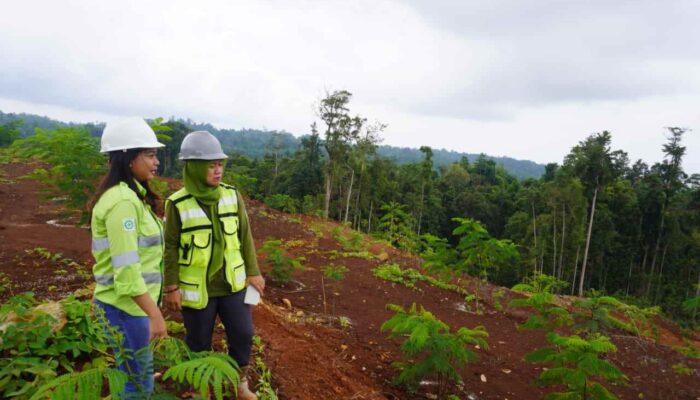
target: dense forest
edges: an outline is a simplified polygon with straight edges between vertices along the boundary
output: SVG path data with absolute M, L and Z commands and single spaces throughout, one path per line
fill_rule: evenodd
M 370 233 L 406 250 L 423 255 L 427 266 L 437 265 L 446 273 L 463 268 L 474 274 L 473 266 L 479 266 L 478 273 L 499 284 L 510 286 L 538 271 L 568 282 L 561 294 L 609 293 L 643 306 L 660 305 L 666 314 L 687 322 L 694 320 L 694 311 L 681 307 L 686 300 L 698 296 L 700 280 L 700 174 L 688 174 L 681 168 L 685 151 L 682 128 L 673 127 L 666 130 L 667 141 L 659 151 L 659 160 L 650 166 L 640 160 L 632 162 L 624 150 L 611 148 L 612 133 L 604 130 L 582 138 L 559 163 L 547 164 L 541 176 L 520 179 L 491 157 L 461 155 L 456 161 L 437 163 L 438 152 L 426 146 L 416 150 L 421 158 L 401 163 L 379 151 L 384 124 L 368 124 L 366 119 L 350 112 L 351 93 L 337 90 L 320 101 L 309 135 L 297 139 L 285 132 L 238 131 L 239 135 L 183 120 L 153 120 L 152 125 L 166 142 L 161 158 L 162 175 L 177 177 L 180 172 L 177 155 L 182 138 L 193 129 L 209 129 L 218 135 L 230 153 L 225 178 L 246 194 L 282 211 L 313 214 L 341 221 L 359 231 Z M 2 113 L 0 142 L 4 147 L 22 136 L 24 125 Z M 96 145 L 94 134 L 98 124 L 80 128 L 66 125 L 54 132 L 79 131 Z M 480 237 L 478 243 L 465 243 L 459 235 L 470 228 L 470 237 Z M 248 146 L 257 149 L 259 157 L 240 151 Z M 40 129 L 36 133 L 48 141 L 52 132 Z M 406 152 L 395 148 L 389 154 Z
M 218 137 L 227 153 L 244 155 L 254 159 L 263 158 L 270 150 L 270 145 L 274 146 L 278 154 L 292 155 L 300 148 L 302 138 L 298 138 L 287 132 L 283 132 L 252 129 L 218 129 L 210 124 L 198 123 L 189 119 L 173 119 L 195 130 L 207 130 Z M 100 136 L 104 125 L 100 122 L 86 124 L 66 123 L 54 120 L 46 117 L 29 114 L 22 114 L 4 113 L 0 110 L 0 125 L 16 122 L 21 138 L 34 134 L 37 127 L 45 130 L 63 127 L 80 126 L 88 129 L 93 136 Z M 503 166 L 509 173 L 521 179 L 530 177 L 539 178 L 544 172 L 544 166 L 528 160 L 518 160 L 508 157 L 486 156 Z M 377 155 L 394 160 L 399 164 L 413 163 L 422 159 L 423 155 L 418 149 L 392 146 L 379 144 L 376 151 Z M 467 157 L 471 161 L 476 160 L 481 154 L 465 153 L 441 149 L 433 149 L 433 162 L 436 167 L 449 165 L 463 157 Z

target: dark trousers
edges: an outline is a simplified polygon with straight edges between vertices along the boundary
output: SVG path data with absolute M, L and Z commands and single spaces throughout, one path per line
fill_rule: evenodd
M 227 338 L 228 350 L 229 355 L 242 367 L 248 366 L 251 351 L 253 332 L 252 316 L 250 305 L 244 303 L 245 289 L 227 296 L 217 297 L 210 297 L 206 308 L 199 310 L 186 307 L 181 308 L 186 330 L 186 342 L 190 349 L 195 352 L 212 350 L 212 337 L 217 315 L 223 324 Z

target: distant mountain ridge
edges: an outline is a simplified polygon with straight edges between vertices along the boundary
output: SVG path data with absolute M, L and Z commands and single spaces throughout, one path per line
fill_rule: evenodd
M 197 123 L 189 119 L 180 119 L 179 121 L 195 130 L 208 130 L 218 137 L 226 152 L 243 154 L 252 158 L 260 158 L 271 151 L 270 145 L 273 135 L 277 135 L 279 152 L 291 156 L 299 147 L 301 139 L 286 131 L 272 131 L 244 128 L 239 130 L 233 129 L 218 129 L 207 123 Z M 37 115 L 21 113 L 4 113 L 0 110 L 0 125 L 19 119 L 25 121 L 20 127 L 23 137 L 33 134 L 36 128 L 47 129 L 70 126 L 83 126 L 90 130 L 92 136 L 100 136 L 104 124 L 100 122 L 88 123 L 68 123 Z M 498 164 L 503 166 L 506 171 L 520 179 L 530 178 L 539 178 L 544 172 L 544 165 L 527 160 L 520 160 L 504 156 L 487 156 Z M 423 159 L 423 155 L 418 149 L 385 145 L 380 145 L 377 153 L 383 157 L 392 159 L 401 164 L 418 162 Z M 443 149 L 433 149 L 433 162 L 437 167 L 450 165 L 466 156 L 471 163 L 480 156 L 476 153 L 465 153 Z

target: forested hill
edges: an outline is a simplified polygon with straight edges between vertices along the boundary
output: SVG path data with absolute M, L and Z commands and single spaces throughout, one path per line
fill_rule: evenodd
M 506 171 L 520 179 L 531 177 L 538 178 L 544 174 L 545 169 L 544 165 L 527 160 L 519 160 L 504 156 L 496 157 L 487 155 L 487 158 L 493 159 L 498 165 L 502 165 Z M 378 149 L 378 153 L 384 157 L 396 159 L 399 164 L 422 162 L 424 155 L 419 149 L 381 145 Z M 446 166 L 458 161 L 464 156 L 468 157 L 470 162 L 474 162 L 479 156 L 479 154 L 469 153 L 464 153 L 442 149 L 433 149 L 433 161 L 436 166 Z
M 229 129 L 218 129 L 209 124 L 197 123 L 188 119 L 179 121 L 194 129 L 209 130 L 219 138 L 226 152 L 243 154 L 252 158 L 261 158 L 267 153 L 276 151 L 280 154 L 291 155 L 297 151 L 301 143 L 300 139 L 287 132 L 270 131 L 244 128 L 239 130 Z M 51 119 L 47 117 L 30 114 L 24 114 L 4 113 L 0 110 L 0 126 L 21 118 L 23 123 L 18 127 L 23 137 L 33 134 L 36 128 L 47 129 L 70 126 L 86 126 L 94 136 L 100 135 L 103 124 L 99 122 L 85 124 L 67 123 Z M 544 165 L 527 160 L 519 160 L 503 156 L 499 157 L 487 156 L 511 174 L 520 179 L 531 177 L 538 178 L 544 174 Z M 381 145 L 378 149 L 378 154 L 384 157 L 393 159 L 399 164 L 403 164 L 419 162 L 424 158 L 419 149 Z M 480 154 L 472 153 L 464 153 L 442 149 L 433 149 L 433 162 L 436 167 L 447 166 L 466 156 L 471 163 L 478 158 Z

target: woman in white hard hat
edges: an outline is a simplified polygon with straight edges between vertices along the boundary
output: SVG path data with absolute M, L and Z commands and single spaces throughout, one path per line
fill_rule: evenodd
M 154 132 L 142 118 L 131 118 L 107 123 L 101 139 L 101 152 L 109 154 L 109 170 L 98 188 L 91 212 L 92 252 L 96 261 L 93 272 L 96 283 L 94 298 L 95 304 L 102 309 L 109 323 L 123 334 L 121 349 L 127 353 L 125 360 L 117 360 L 119 368 L 128 373 L 129 377 L 125 390 L 124 398 L 145 398 L 153 391 L 153 373 L 152 354 L 148 347 L 149 341 L 154 338 L 166 336 L 166 325 L 157 303 L 160 297 L 162 286 L 163 229 L 161 221 L 155 212 L 157 196 L 150 190 L 147 182 L 155 177 L 159 163 L 155 150 L 165 145 L 158 142 Z
M 211 351 L 212 336 L 217 314 L 221 320 L 226 331 L 229 354 L 238 364 L 241 369 L 241 381 L 238 389 L 237 400 L 250 400 L 258 398 L 249 390 L 246 375 L 252 345 L 253 327 L 250 307 L 244 300 L 247 285 L 253 286 L 262 294 L 265 284 L 258 268 L 252 235 L 243 199 L 235 188 L 221 182 L 226 157 L 217 138 L 205 131 L 197 131 L 186 135 L 181 146 L 180 159 L 185 161 L 183 176 L 185 186 L 166 200 L 165 255 L 165 302 L 169 308 L 182 311 L 186 331 L 186 342 L 192 351 Z

